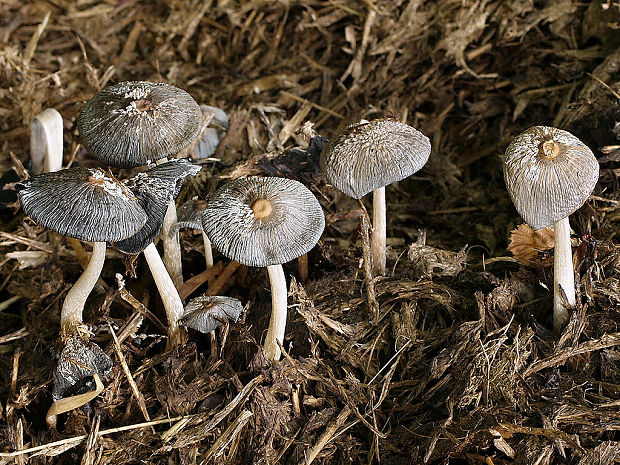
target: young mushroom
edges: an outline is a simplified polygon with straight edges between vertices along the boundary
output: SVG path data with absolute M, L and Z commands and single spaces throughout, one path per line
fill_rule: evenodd
M 561 291 L 565 294 L 566 303 L 571 306 L 575 305 L 575 289 L 570 238 L 570 228 L 568 216 L 582 206 L 590 195 L 597 182 L 599 174 L 598 162 L 590 149 L 576 137 L 569 132 L 552 127 L 536 126 L 528 129 L 516 137 L 508 146 L 504 166 L 504 176 L 508 191 L 517 210 L 524 220 L 535 230 L 553 225 L 554 231 L 554 299 L 553 324 L 555 333 L 559 333 L 568 318 L 568 311 L 564 304 Z
M 155 162 L 164 162 L 188 146 L 199 134 L 202 124 L 202 113 L 197 103 L 187 92 L 169 84 L 143 81 L 126 81 L 107 88 L 97 94 L 84 105 L 77 119 L 77 124 L 81 139 L 85 147 L 96 159 L 110 166 L 121 168 L 135 167 Z M 170 230 L 176 222 L 176 208 L 173 201 L 168 207 L 161 230 L 164 247 L 164 261 L 177 288 L 182 284 L 181 254 L 178 235 L 169 235 Z
M 244 309 L 240 301 L 235 298 L 224 296 L 213 296 L 201 295 L 201 296 L 191 299 L 185 307 L 183 316 L 180 321 L 180 325 L 191 328 L 203 333 L 210 333 L 222 325 L 223 322 L 230 321 L 237 322 Z
M 153 242 L 160 232 L 169 204 L 174 201 L 180 190 L 183 181 L 186 176 L 196 174 L 201 168 L 182 159 L 178 159 L 157 165 L 124 182 L 125 186 L 134 194 L 147 216 L 147 222 L 136 234 L 113 244 L 121 251 L 128 254 L 143 253 L 146 259 L 164 306 L 168 320 L 168 347 L 174 347 L 183 343 L 185 339 L 184 334 L 178 323 L 183 314 L 183 305 L 177 289 L 174 284 Z
M 325 224 L 324 215 L 320 205 L 312 193 L 303 184 L 290 179 L 271 177 L 250 177 L 229 182 L 216 191 L 208 202 L 202 217 L 203 228 L 214 246 L 225 256 L 247 266 L 266 267 L 270 278 L 272 297 L 272 312 L 264 347 L 267 360 L 279 361 L 285 332 L 287 312 L 287 289 L 282 264 L 296 258 L 312 249 L 322 234 Z
M 37 224 L 66 236 L 93 243 L 93 252 L 87 267 L 66 296 L 61 310 L 61 327 L 63 333 L 70 333 L 81 326 L 84 305 L 100 274 L 105 260 L 106 242 L 119 241 L 136 233 L 147 222 L 146 214 L 137 201 L 135 196 L 117 180 L 99 169 L 87 169 L 78 167 L 37 175 L 17 185 L 18 196 L 26 214 Z
M 58 111 L 52 108 L 48 108 L 34 117 L 30 126 L 30 148 L 32 164 L 32 173 L 37 174 L 48 172 L 58 171 L 62 168 L 63 154 L 63 121 L 62 117 Z
M 356 199 L 360 199 L 369 192 L 373 191 L 373 214 L 371 247 L 372 265 L 375 273 L 385 274 L 386 258 L 386 219 L 385 186 L 409 177 L 423 167 L 429 158 L 431 147 L 429 139 L 418 130 L 406 124 L 388 119 L 378 119 L 369 122 L 365 120 L 348 126 L 329 140 L 321 153 L 320 165 L 329 182 L 342 192 Z

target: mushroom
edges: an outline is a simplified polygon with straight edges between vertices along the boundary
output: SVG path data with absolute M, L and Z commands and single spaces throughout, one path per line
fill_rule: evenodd
M 282 264 L 300 256 L 314 247 L 323 232 L 325 221 L 321 206 L 309 189 L 297 181 L 273 177 L 250 177 L 229 182 L 216 191 L 207 203 L 202 219 L 203 228 L 214 246 L 226 257 L 248 266 L 266 267 L 270 278 L 272 297 L 272 312 L 264 347 L 267 360 L 279 360 L 285 332 L 287 312 L 287 289 Z
M 320 165 L 329 182 L 342 192 L 357 200 L 373 190 L 373 228 L 371 244 L 372 269 L 377 273 L 384 274 L 386 263 L 386 221 L 385 186 L 401 180 L 413 174 L 422 168 L 429 158 L 431 147 L 429 139 L 418 130 L 406 124 L 388 119 L 378 119 L 369 122 L 365 120 L 348 126 L 329 140 L 321 153 Z
M 560 289 L 565 293 L 566 303 L 571 306 L 575 305 L 575 289 L 570 238 L 570 228 L 568 216 L 582 206 L 590 195 L 597 182 L 599 174 L 598 162 L 590 149 L 576 137 L 567 131 L 548 126 L 533 126 L 517 136 L 508 146 L 504 166 L 504 175 L 507 189 L 517 210 L 524 220 L 535 230 L 553 225 L 554 231 L 554 302 L 553 320 L 554 330 L 558 334 L 568 319 L 568 311 L 564 304 Z
M 185 307 L 183 316 L 180 321 L 180 325 L 205 333 L 210 333 L 219 327 L 223 322 L 230 321 L 237 322 L 244 309 L 240 301 L 235 298 L 224 296 L 213 296 L 201 295 L 201 296 L 191 299 Z
M 143 81 L 126 81 L 107 88 L 97 94 L 84 105 L 77 119 L 77 124 L 83 144 L 90 153 L 101 162 L 114 167 L 123 168 L 140 166 L 153 162 L 166 161 L 189 145 L 199 134 L 202 124 L 202 113 L 197 103 L 187 92 L 169 84 Z M 182 275 L 181 254 L 178 235 L 169 235 L 170 230 L 176 222 L 176 208 L 173 201 L 169 206 L 162 227 L 162 238 L 164 246 L 164 261 L 176 286 L 181 286 L 183 279 Z
M 121 240 L 135 234 L 146 222 L 146 214 L 137 202 L 136 197 L 115 178 L 110 176 L 100 169 L 88 169 L 77 167 L 49 173 L 42 173 L 16 185 L 20 201 L 25 212 L 33 221 L 46 228 L 76 239 L 93 242 L 93 252 L 87 267 L 66 296 L 61 310 L 61 327 L 63 333 L 70 333 L 81 326 L 83 307 L 101 272 L 105 259 L 106 241 L 112 242 Z
M 30 126 L 30 147 L 32 163 L 32 173 L 35 174 L 46 172 L 58 171 L 62 168 L 63 154 L 63 122 L 62 117 L 58 111 L 52 108 L 48 108 L 34 117 Z
M 157 165 L 124 182 L 125 186 L 135 195 L 139 203 L 148 216 L 145 224 L 136 234 L 113 244 L 121 251 L 128 254 L 136 254 L 143 252 L 161 297 L 168 320 L 168 347 L 174 347 L 184 342 L 184 335 L 178 324 L 179 319 L 183 316 L 183 305 L 177 289 L 174 284 L 153 242 L 160 232 L 168 207 L 174 200 L 179 192 L 183 181 L 186 176 L 196 174 L 201 168 L 182 159 L 178 159 Z

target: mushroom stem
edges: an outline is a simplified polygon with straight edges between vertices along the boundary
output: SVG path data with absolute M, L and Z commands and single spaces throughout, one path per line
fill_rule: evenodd
M 208 237 L 204 231 L 202 231 L 202 235 L 204 247 L 204 251 L 206 266 L 207 269 L 212 268 L 214 263 L 213 260 L 213 255 L 211 242 Z
M 183 284 L 182 265 L 182 260 L 178 230 L 173 235 L 171 232 L 178 220 L 175 199 L 172 199 L 169 204 L 162 224 L 160 235 L 162 239 L 164 255 L 163 261 L 171 279 L 177 289 Z M 167 157 L 156 160 L 155 164 L 160 164 L 169 161 Z
M 385 192 L 385 187 L 381 187 L 373 191 L 373 214 L 371 248 L 371 253 L 373 272 L 379 275 L 385 274 L 386 260 L 386 215 Z
M 562 328 L 568 320 L 568 311 L 564 305 L 559 289 L 561 287 L 565 294 L 567 303 L 572 306 L 575 305 L 575 288 L 571 246 L 570 237 L 570 228 L 568 216 L 554 224 L 554 238 L 555 242 L 554 251 L 554 300 L 553 323 L 555 333 L 559 334 Z
M 32 170 L 33 174 L 58 171 L 62 168 L 63 154 L 63 122 L 62 117 L 56 109 L 49 108 L 34 117 L 30 126 L 30 147 L 32 163 Z
M 152 243 L 145 248 L 143 252 L 156 285 L 160 294 L 166 313 L 168 321 L 168 349 L 173 348 L 184 343 L 187 340 L 185 331 L 179 325 L 179 319 L 183 316 L 184 308 L 178 292 L 153 242 Z
M 71 327 L 76 327 L 83 323 L 82 315 L 85 302 L 92 291 L 101 273 L 105 260 L 106 242 L 94 242 L 92 254 L 88 265 L 80 277 L 66 295 L 61 312 L 61 331 L 66 332 Z
M 267 266 L 267 270 L 270 278 L 272 299 L 272 311 L 269 326 L 264 344 L 264 349 L 266 358 L 271 361 L 278 361 L 281 355 L 281 351 L 280 347 L 283 343 L 286 325 L 287 313 L 287 293 L 286 282 L 282 266 L 280 264 Z

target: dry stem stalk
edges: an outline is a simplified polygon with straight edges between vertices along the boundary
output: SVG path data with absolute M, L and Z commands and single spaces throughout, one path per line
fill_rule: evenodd
M 553 317 L 554 333 L 559 334 L 562 328 L 568 320 L 568 311 L 564 304 L 564 299 L 559 290 L 562 289 L 566 297 L 566 301 L 570 306 L 575 306 L 575 290 L 574 275 L 570 237 L 570 228 L 568 216 L 554 224 L 555 235 L 554 260 L 554 304 Z
M 283 270 L 282 265 L 272 265 L 267 267 L 271 285 L 272 303 L 272 311 L 268 330 L 264 344 L 265 355 L 267 360 L 278 361 L 281 355 L 281 349 L 280 347 L 283 343 L 286 325 L 287 313 L 287 293 L 286 282 Z

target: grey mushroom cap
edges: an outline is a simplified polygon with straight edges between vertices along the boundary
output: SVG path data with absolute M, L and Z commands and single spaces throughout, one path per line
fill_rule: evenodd
M 231 297 L 221 296 L 209 296 L 203 295 L 190 300 L 184 309 L 184 315 L 179 322 L 183 326 L 194 329 L 203 333 L 209 333 L 228 321 L 237 322 L 244 310 L 244 308 L 239 300 Z
M 250 266 L 263 267 L 287 262 L 304 254 L 314 247 L 324 230 L 325 220 L 321 206 L 310 190 L 297 181 L 284 178 L 270 177 L 252 177 L 232 181 L 218 189 L 207 203 L 202 219 L 203 228 L 213 245 L 225 256 L 242 264 Z
M 100 169 L 91 169 L 76 167 L 49 173 L 39 174 L 17 185 L 19 199 L 26 214 L 38 224 L 63 235 L 86 241 L 98 242 L 117 241 L 135 234 L 146 222 L 147 216 L 134 195 L 120 182 Z
M 143 227 L 133 235 L 121 241 L 117 241 L 113 244 L 121 251 L 128 254 L 137 254 L 141 252 L 159 235 L 169 203 L 178 195 L 184 179 L 187 175 L 195 175 L 201 168 L 183 159 L 176 159 L 155 166 L 146 171 L 140 173 L 124 182 L 125 186 L 135 195 L 147 216 L 147 220 Z
M 108 375 L 113 367 L 113 363 L 109 356 L 97 345 L 91 342 L 85 340 L 78 336 L 73 336 L 68 338 L 60 356 L 56 369 L 53 375 L 53 387 L 52 396 L 54 400 L 87 391 L 92 390 L 92 376 L 95 372 L 102 378 Z
M 418 130 L 404 123 L 387 119 L 364 121 L 350 125 L 331 138 L 321 153 L 320 165 L 329 182 L 342 192 L 354 198 L 358 199 L 375 190 L 408 177 L 422 168 L 429 158 L 431 149 L 430 140 Z
M 126 81 L 107 88 L 97 94 L 84 105 L 77 119 L 77 124 L 81 139 L 86 148 L 97 160 L 110 166 L 124 168 L 144 165 L 159 159 L 173 156 L 188 145 L 197 137 L 202 125 L 202 113 L 199 106 L 189 93 L 170 84 L 141 81 Z
M 542 126 L 536 126 L 528 129 L 516 137 L 508 146 L 504 166 L 504 175 L 507 189 L 519 214 L 535 230 L 552 225 L 556 222 L 565 218 L 582 206 L 593 190 L 599 177 L 599 164 L 592 152 L 587 146 L 571 133 L 557 128 Z

